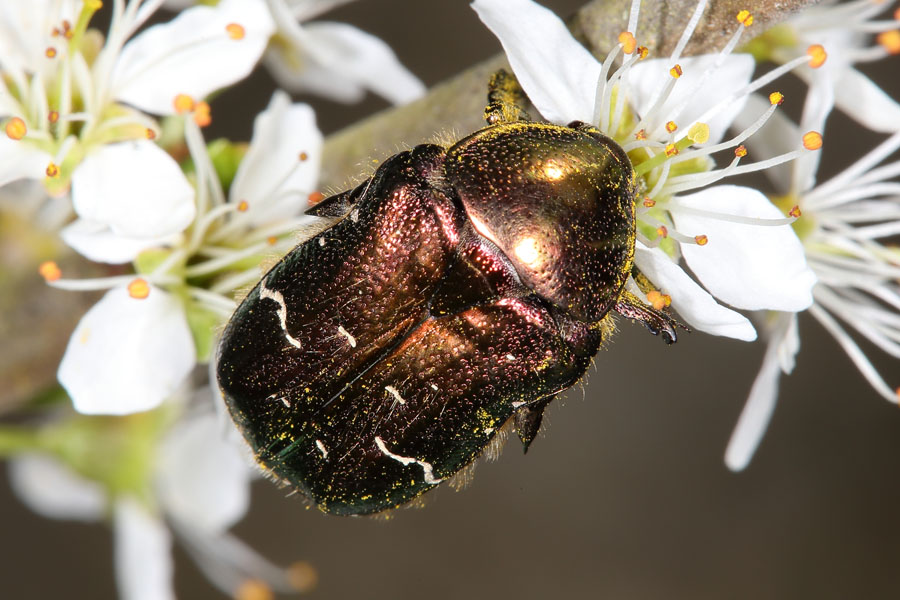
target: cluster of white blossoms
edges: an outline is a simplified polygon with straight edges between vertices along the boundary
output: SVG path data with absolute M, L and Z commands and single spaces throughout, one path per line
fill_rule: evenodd
M 311 108 L 278 91 L 256 119 L 249 145 L 204 140 L 203 128 L 212 120 L 209 96 L 247 77 L 262 61 L 285 90 L 313 92 L 340 101 L 356 101 L 370 90 L 397 104 L 414 99 L 425 91 L 383 42 L 346 24 L 307 21 L 348 0 L 223 0 L 211 6 L 186 0 L 113 0 L 107 33 L 90 28 L 99 0 L 0 1 L 0 186 L 14 185 L 41 227 L 57 228 L 63 241 L 88 260 L 109 265 L 110 277 L 72 278 L 51 261 L 39 267 L 48 284 L 66 290 L 105 290 L 102 299 L 84 315 L 71 337 L 57 375 L 75 412 L 30 432 L 0 430 L 0 436 L 16 436 L 10 470 L 14 489 L 35 511 L 53 518 L 111 519 L 115 530 L 117 579 L 122 598 L 172 599 L 172 531 L 216 586 L 236 598 L 309 588 L 315 577 L 306 563 L 276 568 L 227 532 L 246 513 L 255 467 L 198 366 L 210 361 L 216 334 L 236 307 L 235 297 L 262 276 L 259 265 L 288 251 L 302 234 L 321 226 L 303 211 L 316 200 L 323 139 Z M 899 13 L 880 19 L 890 4 L 868 0 L 818 5 L 756 38 L 750 11 L 735 14 L 733 34 L 723 49 L 710 55 L 682 55 L 708 5 L 700 0 L 670 55 L 652 58 L 637 38 L 640 1 L 633 1 L 627 29 L 601 62 L 579 44 L 555 15 L 530 0 L 474 0 L 473 8 L 502 43 L 522 87 L 543 118 L 554 123 L 589 122 L 625 148 L 638 175 L 638 238 L 634 261 L 642 276 L 628 281 L 629 290 L 656 308 L 670 307 L 695 330 L 752 342 L 758 331 L 742 311 L 753 311 L 768 342 L 765 359 L 725 459 L 738 470 L 749 462 L 774 408 L 780 372 L 790 373 L 799 345 L 796 314 L 807 311 L 831 333 L 880 396 L 897 403 L 897 393 L 878 373 L 844 325 L 894 358 L 900 358 L 900 253 L 889 241 L 900 233 L 900 162 L 890 158 L 900 146 L 900 106 L 855 66 L 900 52 Z M 821 184 L 815 177 L 827 118 L 835 106 L 887 139 L 844 171 Z M 782 114 L 783 94 L 768 87 L 790 71 L 809 85 L 799 126 Z M 768 174 L 778 193 L 768 196 L 753 187 L 720 183 L 727 178 L 757 172 Z M 179 12 L 167 23 L 144 26 L 160 6 Z M 775 68 L 753 77 L 760 60 L 775 62 Z
M 309 589 L 316 575 L 306 563 L 277 568 L 227 532 L 248 510 L 250 481 L 259 471 L 196 366 L 209 361 L 216 334 L 236 307 L 235 295 L 261 277 L 259 265 L 288 251 L 311 217 L 302 216 L 309 203 L 322 197 L 316 190 L 323 142 L 312 108 L 278 90 L 255 120 L 251 143 L 206 142 L 202 129 L 212 121 L 209 95 L 242 80 L 263 60 L 284 87 L 353 102 L 371 90 L 398 104 L 419 97 L 425 89 L 381 40 L 341 23 L 300 23 L 340 3 L 332 1 L 222 0 L 213 6 L 166 3 L 179 13 L 170 21 L 140 29 L 163 4 L 163 0 L 113 0 L 106 35 L 89 26 L 102 3 L 96 0 L 45 0 L 0 3 L 0 111 L 5 135 L 0 135 L 0 184 L 14 186 L 3 209 L 15 209 L 16 196 L 29 196 L 28 209 L 42 227 L 57 227 L 63 241 L 87 259 L 108 264 L 113 276 L 90 279 L 68 277 L 52 260 L 38 269 L 49 285 L 66 290 L 107 290 L 75 327 L 57 375 L 76 413 L 35 430 L 0 432 L 16 440 L 10 471 L 14 489 L 34 510 L 49 517 L 94 520 L 111 518 L 115 533 L 117 581 L 122 598 L 172 599 L 172 531 L 212 582 L 226 594 L 238 598 Z
M 749 319 L 733 309 L 759 312 L 769 344 L 765 359 L 725 456 L 729 467 L 738 471 L 747 465 L 763 435 L 775 404 L 780 372 L 791 373 L 799 346 L 797 314 L 806 310 L 830 332 L 878 394 L 897 404 L 900 392 L 886 383 L 838 319 L 894 358 L 900 358 L 900 250 L 887 242 L 900 232 L 900 162 L 880 164 L 900 147 L 900 105 L 857 69 L 856 65 L 900 53 L 900 9 L 887 19 L 877 19 L 892 7 L 888 2 L 865 0 L 843 4 L 828 2 L 805 11 L 747 45 L 748 53 L 737 53 L 755 19 L 747 9 L 736 14 L 734 33 L 723 49 L 713 55 L 681 56 L 708 4 L 701 0 L 669 57 L 651 58 L 635 38 L 641 2 L 633 1 L 628 28 L 602 63 L 578 43 L 554 14 L 530 0 L 475 0 L 473 7 L 499 39 L 523 88 L 544 119 L 563 125 L 575 120 L 591 123 L 625 148 L 639 177 L 638 239 L 634 263 L 657 289 L 645 290 L 629 280 L 632 291 L 658 308 L 671 305 L 688 324 L 699 331 L 750 341 L 758 336 Z M 816 172 L 826 119 L 836 106 L 870 130 L 894 134 L 844 172 L 816 187 Z M 758 93 L 789 71 L 809 84 L 800 127 L 777 110 L 786 98 L 780 92 Z M 753 187 L 716 184 L 723 178 L 764 170 L 780 189 L 771 199 Z M 755 57 L 771 60 L 779 66 L 754 79 Z M 723 168 L 711 159 L 733 153 Z

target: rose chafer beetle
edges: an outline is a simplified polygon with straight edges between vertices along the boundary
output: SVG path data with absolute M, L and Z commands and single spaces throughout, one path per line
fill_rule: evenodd
M 238 307 L 219 342 L 217 379 L 231 414 L 261 463 L 273 476 L 309 496 L 322 511 L 337 514 L 368 514 L 396 507 L 431 489 L 473 461 L 510 418 L 526 450 L 536 435 L 547 403 L 581 377 L 598 350 L 612 312 L 641 322 L 670 343 L 676 339 L 672 318 L 644 304 L 624 287 L 633 270 L 635 235 L 635 173 L 623 149 L 591 126 L 576 121 L 567 127 L 528 121 L 519 105 L 521 91 L 510 75 L 500 71 L 491 80 L 485 127 L 448 147 L 424 144 L 387 159 L 370 178 L 356 188 L 328 198 L 307 212 L 338 219 L 335 224 L 297 246 L 269 271 Z

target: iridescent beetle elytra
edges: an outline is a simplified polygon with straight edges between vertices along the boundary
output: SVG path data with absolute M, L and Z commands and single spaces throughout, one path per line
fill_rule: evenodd
M 627 292 L 624 286 L 633 269 L 635 176 L 625 151 L 594 128 L 578 121 L 566 127 L 528 121 L 518 103 L 522 93 L 512 77 L 501 71 L 491 79 L 486 127 L 449 146 L 421 145 L 387 159 L 368 180 L 311 208 L 309 214 L 341 218 L 334 225 L 300 244 L 271 269 L 243 301 L 226 328 L 218 350 L 217 375 L 229 411 L 262 464 L 274 476 L 310 497 L 322 511 L 337 514 L 373 513 L 401 505 L 444 481 L 474 460 L 510 418 L 526 450 L 537 433 L 546 404 L 581 377 L 601 344 L 606 319 L 614 312 L 639 321 L 670 343 L 675 341 L 674 322 Z

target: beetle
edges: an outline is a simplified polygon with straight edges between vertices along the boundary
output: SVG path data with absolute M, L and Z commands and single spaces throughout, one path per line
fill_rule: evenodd
M 644 304 L 624 286 L 634 270 L 636 176 L 623 149 L 592 126 L 577 121 L 565 126 L 530 121 L 520 105 L 524 95 L 512 76 L 500 71 L 491 78 L 485 117 L 488 125 L 448 147 L 425 143 L 389 158 L 363 184 L 314 205 L 307 213 L 337 219 L 333 225 L 304 241 L 278 262 L 243 300 L 226 327 L 217 350 L 217 378 L 228 409 L 262 466 L 276 478 L 305 494 L 324 512 L 347 515 L 375 513 L 402 505 L 449 478 L 473 461 L 511 418 L 526 451 L 539 429 L 544 409 L 553 398 L 581 378 L 599 348 L 613 312 L 638 321 L 670 343 L 676 341 L 673 318 Z

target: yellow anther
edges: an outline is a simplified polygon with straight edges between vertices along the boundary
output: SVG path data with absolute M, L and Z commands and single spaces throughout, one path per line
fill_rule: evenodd
M 683 73 L 682 67 L 678 64 L 675 64 L 669 71 L 670 75 L 674 78 L 680 78 Z
M 48 112 L 48 120 L 50 123 L 54 123 L 58 122 L 59 118 L 59 114 L 58 111 L 52 110 Z
M 11 139 L 16 140 L 20 140 L 27 134 L 27 128 L 25 123 L 20 117 L 13 117 L 6 122 L 5 129 L 6 135 Z
M 634 136 L 636 140 L 643 140 L 647 139 L 647 133 L 645 129 L 641 129 L 637 132 L 636 132 Z
M 748 10 L 742 10 L 737 13 L 736 17 L 737 21 L 741 23 L 746 27 L 748 27 L 752 25 L 754 21 L 754 17 Z
M 820 133 L 815 131 L 811 131 L 804 134 L 802 138 L 802 145 L 808 150 L 817 150 L 821 148 L 823 144 L 823 139 Z
M 273 246 L 277 243 L 278 239 L 276 236 L 270 236 L 266 239 L 268 244 Z
M 39 267 L 39 272 L 46 282 L 55 281 L 61 278 L 61 271 L 57 264 L 53 261 L 44 261 Z
M 708 242 L 708 238 L 706 235 L 702 234 L 701 235 L 697 235 L 694 239 L 696 243 L 700 246 L 705 246 Z
M 229 23 L 225 28 L 228 35 L 232 40 L 240 40 L 244 38 L 246 34 L 245 28 L 241 25 L 236 23 Z
M 631 32 L 626 31 L 619 34 L 618 41 L 622 46 L 624 54 L 632 54 L 635 50 L 637 45 L 636 40 L 634 36 Z
M 241 200 L 238 204 L 236 209 L 240 212 L 246 212 L 249 208 L 249 203 L 245 200 Z
M 679 152 L 677 145 L 673 143 L 666 145 L 665 149 L 665 153 L 667 157 L 676 156 Z
M 769 95 L 769 100 L 771 105 L 781 105 L 784 101 L 784 95 L 780 92 L 774 92 Z
M 57 52 L 55 48 L 51 47 L 47 47 L 45 51 L 45 56 L 50 59 L 52 59 L 56 57 L 57 56 Z
M 900 30 L 893 30 L 880 33 L 876 38 L 877 42 L 891 54 L 900 54 Z
M 813 44 L 807 48 L 807 53 L 810 58 L 808 65 L 812 68 L 819 68 L 826 62 L 827 54 L 823 46 L 819 44 Z
M 668 236 L 668 232 L 667 227 L 663 226 L 665 225 L 660 225 L 657 229 L 656 231 L 658 236 L 663 238 L 667 238 Z
M 734 153 L 736 157 L 741 158 L 745 157 L 748 153 L 747 148 L 743 145 L 739 145 L 739 146 L 735 148 Z
M 128 283 L 127 290 L 130 296 L 135 299 L 144 299 L 148 297 L 150 292 L 150 288 L 148 282 L 142 278 L 137 278 Z
M 152 140 L 156 139 L 157 135 L 157 133 L 151 128 L 146 128 L 145 132 L 145 136 L 148 140 Z
M 698 122 L 689 128 L 687 137 L 696 144 L 701 144 L 706 143 L 709 139 L 710 131 L 709 127 L 706 123 Z
M 308 153 L 304 151 L 301 151 L 299 155 L 299 159 L 301 162 L 305 162 L 309 157 Z
M 794 218 L 798 218 L 802 215 L 802 211 L 800 209 L 798 205 L 794 205 L 788 213 L 788 215 Z
M 205 127 L 211 124 L 212 119 L 211 118 L 210 106 L 206 101 L 201 101 L 195 105 L 193 113 L 193 121 L 200 127 Z
M 324 199 L 324 194 L 318 191 L 313 191 L 315 192 L 310 193 L 308 197 L 308 202 L 310 205 L 314 205 L 320 202 Z
M 640 60 L 642 60 L 646 58 L 649 52 L 648 48 L 644 46 L 639 46 L 636 50 Z
M 180 114 L 184 114 L 192 111 L 195 105 L 194 99 L 190 96 L 186 94 L 179 94 L 175 96 L 173 103 L 176 113 Z
M 648 197 L 645 197 L 643 201 L 643 206 L 647 208 L 651 208 L 656 205 L 656 201 Z
M 665 125 L 666 130 L 670 133 L 671 133 L 675 132 L 678 128 L 677 124 L 673 121 L 668 121 Z
M 55 178 L 59 176 L 59 168 L 54 162 L 50 162 L 46 168 L 45 171 L 46 176 L 51 178 Z
M 305 561 L 297 561 L 289 566 L 287 570 L 287 576 L 289 584 L 297 591 L 303 593 L 311 591 L 316 587 L 318 580 L 318 574 L 315 568 L 309 563 Z

